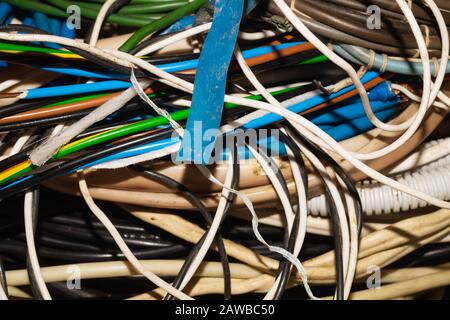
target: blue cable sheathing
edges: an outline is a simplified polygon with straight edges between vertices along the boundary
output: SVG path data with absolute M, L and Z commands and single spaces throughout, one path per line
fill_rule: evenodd
M 2 24 L 4 23 L 6 19 L 12 11 L 12 7 L 8 3 L 2 2 L 0 4 L 0 24 Z
M 63 37 L 71 39 L 74 39 L 75 37 L 75 29 L 70 27 L 68 23 L 62 23 L 60 31 L 60 35 Z
M 53 35 L 57 35 L 60 36 L 61 24 L 60 20 L 53 18 L 49 18 L 48 21 L 48 25 L 49 23 L 50 30 Z
M 181 31 L 182 31 L 190 27 L 194 24 L 195 20 L 195 16 L 193 15 L 189 15 L 181 18 L 175 22 L 170 26 L 162 31 L 160 34 L 161 35 L 169 34 L 174 32 Z
M 49 21 L 48 17 L 44 14 L 40 12 L 36 11 L 33 12 L 33 17 L 37 28 L 41 29 L 51 34 L 52 34 L 52 32 Z M 49 42 L 45 42 L 44 45 L 50 48 L 57 49 L 61 48 L 60 47 L 60 46 L 54 43 Z
M 97 72 L 80 69 L 74 68 L 69 68 L 49 67 L 42 67 L 39 69 L 43 70 L 62 74 L 75 76 L 79 77 L 83 77 L 99 79 L 110 79 L 114 78 L 119 79 L 129 79 L 129 76 L 125 74 L 117 73 L 112 73 L 114 72 L 109 73 Z
M 203 155 L 203 147 L 194 141 L 194 135 L 199 129 L 201 132 L 201 140 L 206 136 L 203 134 L 211 130 L 217 130 L 220 124 L 222 114 L 227 74 L 239 30 L 239 26 L 243 13 L 244 1 L 240 0 L 215 0 L 215 10 L 212 25 L 204 44 L 200 57 L 195 78 L 191 109 L 186 126 L 186 134 L 183 139 L 181 148 L 177 158 L 178 161 L 186 161 L 204 164 L 208 162 L 209 155 Z M 211 141 L 215 141 L 215 136 L 211 135 Z M 201 128 L 198 128 L 198 122 L 201 122 Z

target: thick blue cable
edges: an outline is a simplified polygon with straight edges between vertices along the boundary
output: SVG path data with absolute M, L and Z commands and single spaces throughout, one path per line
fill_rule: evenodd
M 240 0 L 216 0 L 213 20 L 210 31 L 207 36 L 201 53 L 194 83 L 194 89 L 190 114 L 187 121 L 185 135 L 182 141 L 182 145 L 177 158 L 178 161 L 199 163 L 204 164 L 208 162 L 210 155 L 203 158 L 203 143 L 194 143 L 196 131 L 200 131 L 199 139 L 215 141 L 216 137 L 212 134 L 210 139 L 205 139 L 205 133 L 210 130 L 216 131 L 219 127 L 222 115 L 227 74 L 233 51 L 237 38 L 240 24 L 244 8 L 244 1 Z

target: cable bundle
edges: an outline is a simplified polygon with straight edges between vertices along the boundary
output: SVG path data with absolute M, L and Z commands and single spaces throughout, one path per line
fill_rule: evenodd
M 272 300 L 285 298 L 386 299 L 421 296 L 428 290 L 449 286 L 448 248 L 450 207 L 448 121 L 450 103 L 448 82 L 450 7 L 442 0 L 409 1 L 281 0 L 266 1 L 146 0 L 45 1 L 7 0 L 0 3 L 0 59 L 3 67 L 0 83 L 0 198 L 5 209 L 0 228 L 0 298 L 45 299 L 189 299 L 222 295 L 226 300 L 241 295 Z M 383 269 L 382 289 L 374 291 L 364 286 L 370 266 Z M 70 290 L 65 270 L 71 264 L 84 289 Z

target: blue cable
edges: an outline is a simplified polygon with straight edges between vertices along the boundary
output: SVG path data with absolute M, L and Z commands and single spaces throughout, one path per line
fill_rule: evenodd
M 310 109 L 313 107 L 321 104 L 338 97 L 354 89 L 354 85 L 352 85 L 332 94 L 321 94 L 296 104 L 288 107 L 287 109 L 295 113 L 300 113 Z M 249 121 L 248 123 L 244 125 L 244 129 L 249 129 L 262 127 L 271 123 L 274 123 L 283 119 L 283 117 L 273 113 L 269 113 L 260 118 Z M 371 81 L 379 75 L 377 72 L 370 71 L 363 76 L 361 80 L 364 83 Z
M 22 99 L 33 99 L 50 97 L 70 95 L 83 94 L 104 91 L 116 90 L 129 88 L 132 84 L 130 82 L 115 80 L 107 80 L 109 81 L 96 82 L 90 83 L 48 87 L 32 89 L 28 90 L 26 96 Z
M 170 26 L 161 32 L 160 35 L 164 35 L 179 31 L 182 31 L 190 27 L 194 24 L 195 20 L 195 16 L 193 15 L 189 15 L 183 17 L 176 21 Z
M 350 121 L 351 122 L 341 124 L 333 128 L 329 129 L 327 133 L 335 139 L 335 140 L 340 141 L 350 138 L 356 135 L 355 132 L 363 133 L 374 128 L 372 123 L 367 117 L 363 117 Z M 385 121 L 390 118 L 399 111 L 395 108 L 384 110 L 375 114 L 381 121 Z
M 12 11 L 12 8 L 8 3 L 2 2 L 0 4 L 0 24 L 3 24 L 9 15 Z
M 385 72 L 392 72 L 397 74 L 412 75 L 423 75 L 423 66 L 422 62 L 418 62 L 404 61 L 388 58 L 388 63 L 384 67 Z M 361 54 L 356 50 L 355 50 L 354 46 L 341 44 L 334 44 L 334 51 L 347 60 L 360 65 L 368 65 L 370 58 L 367 49 L 358 48 L 365 51 L 368 55 Z M 373 68 L 380 70 L 383 66 L 385 64 L 383 55 L 375 54 L 375 58 L 373 64 Z M 436 66 L 434 62 L 430 62 L 431 74 L 435 74 Z M 446 68 L 446 74 L 450 73 L 450 61 L 449 61 Z
M 312 119 L 312 122 L 318 125 L 332 125 L 337 123 L 346 122 L 353 119 L 358 118 L 364 117 L 365 113 L 364 108 L 361 102 L 358 102 L 334 109 L 327 112 L 323 112 L 314 116 L 310 115 L 305 116 L 308 119 Z M 374 113 L 386 110 L 398 105 L 401 100 L 400 98 L 396 98 L 386 102 L 380 101 L 371 101 L 371 106 Z
M 227 74 L 234 48 L 237 38 L 244 7 L 244 1 L 240 0 L 216 0 L 214 4 L 214 15 L 210 31 L 207 36 L 200 57 L 194 83 L 194 89 L 191 110 L 186 125 L 186 134 L 183 139 L 180 151 L 177 157 L 177 161 L 192 161 L 196 163 L 207 163 L 209 159 L 204 159 L 202 147 L 198 147 L 193 138 L 196 130 L 200 129 L 202 139 L 206 136 L 203 134 L 209 130 L 217 130 L 220 124 L 222 114 Z M 210 140 L 214 141 L 216 137 L 212 136 Z M 201 123 L 201 128 L 197 128 L 200 121 Z
M 69 27 L 68 23 L 62 23 L 60 33 L 61 36 L 66 38 L 73 39 L 75 38 L 75 29 Z
M 48 17 L 44 14 L 38 11 L 34 11 L 33 13 L 33 17 L 37 28 L 41 29 L 51 34 L 52 34 L 52 31 L 50 26 Z M 54 44 L 56 43 L 45 42 L 44 45 L 50 48 L 57 49 L 61 48 L 59 47 L 61 46 Z
M 60 36 L 61 23 L 60 20 L 53 18 L 49 18 L 48 21 L 49 26 L 51 34 Z M 60 47 L 59 44 L 58 47 Z
M 43 70 L 57 73 L 62 74 L 81 77 L 100 79 L 110 79 L 114 78 L 121 79 L 129 79 L 128 75 L 120 73 L 108 72 L 109 73 L 103 72 L 97 72 L 74 68 L 48 67 L 40 67 L 41 70 Z

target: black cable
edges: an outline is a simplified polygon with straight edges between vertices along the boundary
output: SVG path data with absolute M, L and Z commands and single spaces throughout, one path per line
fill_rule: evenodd
M 303 160 L 302 154 L 300 149 L 292 139 L 280 131 L 279 134 L 281 139 L 289 148 L 293 152 L 294 160 L 298 163 L 300 171 L 302 177 L 303 187 L 307 195 L 308 189 L 308 173 L 305 164 Z M 280 264 L 278 276 L 281 278 L 274 294 L 274 300 L 278 300 L 282 298 L 284 292 L 292 271 L 292 267 L 290 262 L 286 258 Z M 293 226 L 291 231 L 288 245 L 287 250 L 292 253 L 293 253 L 295 246 L 295 241 L 298 235 L 299 230 L 300 216 L 300 208 L 301 204 L 298 202 L 298 208 L 294 218 Z
M 342 235 L 340 221 L 339 219 L 335 202 L 333 201 L 333 197 L 327 185 L 322 177 L 321 178 L 322 184 L 325 192 L 324 192 L 326 200 L 327 207 L 327 211 L 331 220 L 332 224 L 333 237 L 335 246 L 336 272 L 336 290 L 337 292 L 336 297 L 339 301 L 344 299 L 344 267 L 342 247 Z M 286 126 L 289 134 L 303 142 L 307 145 L 306 138 L 302 136 L 299 132 L 295 130 L 288 123 Z M 309 151 L 313 152 L 321 161 L 324 161 L 323 154 L 316 149 L 312 147 Z M 305 148 L 309 149 L 308 147 Z
M 68 226 L 47 222 L 43 222 L 39 225 L 41 229 L 62 236 L 70 237 L 71 238 L 86 241 L 101 241 L 107 244 L 114 244 L 115 242 L 111 235 L 107 231 L 105 228 L 91 230 L 78 227 Z M 172 245 L 173 243 L 156 239 L 156 237 L 146 232 L 135 232 L 119 231 L 122 237 L 127 245 L 133 247 L 164 247 Z
M 40 245 L 37 249 L 40 258 L 53 261 L 76 262 L 92 262 L 122 260 L 126 260 L 126 257 L 120 251 L 106 252 L 98 252 L 74 250 L 61 250 L 61 248 L 56 248 Z M 137 249 L 133 250 L 133 254 L 139 259 L 153 259 L 165 257 L 183 253 L 186 251 L 186 246 L 181 244 L 177 244 L 172 246 L 163 248 L 157 248 Z M 4 252 L 19 257 L 23 258 L 27 250 L 25 242 L 13 239 L 8 239 L 0 242 L 0 249 Z

